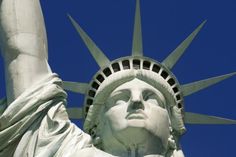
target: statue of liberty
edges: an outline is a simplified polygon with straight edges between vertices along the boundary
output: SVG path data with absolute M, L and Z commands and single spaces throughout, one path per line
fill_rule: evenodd
M 187 112 L 184 111 L 184 97 L 190 95 L 236 74 L 232 73 L 195 82 L 181 85 L 171 70 L 203 26 L 205 21 L 201 24 L 168 56 L 161 62 L 144 56 L 142 44 L 141 21 L 139 0 L 137 0 L 136 7 L 132 51 L 131 55 L 110 61 L 106 56 L 70 15 L 69 18 L 90 51 L 100 68 L 89 83 L 79 83 L 62 81 L 57 74 L 53 73 L 47 61 L 47 41 L 45 28 L 39 0 L 0 0 L 0 41 L 2 57 L 4 57 L 7 99 L 0 100 L 0 157 L 94 157 L 112 157 L 116 156 L 127 157 L 184 157 L 180 143 L 180 137 L 186 132 L 184 123 L 197 124 L 236 124 L 236 121 L 222 118 Z M 67 95 L 64 89 L 85 95 L 84 108 L 66 109 Z M 71 122 L 69 118 L 84 118 L 83 130 Z

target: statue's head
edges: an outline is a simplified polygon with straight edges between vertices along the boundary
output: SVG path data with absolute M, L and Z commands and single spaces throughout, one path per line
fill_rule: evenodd
M 110 95 L 107 99 L 100 113 L 100 115 L 97 135 L 101 140 L 102 147 L 110 148 L 108 147 L 115 141 L 126 146 L 133 145 L 143 145 L 147 144 L 147 139 L 149 139 L 150 143 L 155 146 L 157 151 L 163 151 L 159 153 L 164 153 L 168 146 L 168 140 L 171 135 L 171 125 L 168 111 L 166 107 L 166 101 L 164 95 L 158 90 L 151 85 L 140 79 L 135 78 L 119 86 L 114 90 L 112 91 Z M 155 142 L 151 141 L 152 138 Z
M 170 147 L 168 145 L 171 140 L 175 140 L 185 132 L 183 117 L 184 110 L 183 105 L 183 98 L 178 81 L 172 73 L 160 63 L 149 58 L 138 56 L 134 57 L 126 57 L 115 60 L 108 66 L 100 70 L 93 79 L 90 84 L 90 89 L 85 100 L 85 105 L 86 119 L 84 125 L 84 129 L 95 138 L 99 137 L 103 139 L 111 139 L 112 137 L 124 143 L 131 142 L 141 142 L 145 137 L 150 136 L 156 137 L 159 144 L 165 150 Z

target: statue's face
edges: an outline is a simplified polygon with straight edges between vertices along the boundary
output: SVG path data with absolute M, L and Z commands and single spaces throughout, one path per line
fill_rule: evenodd
M 161 92 L 156 89 L 152 86 L 138 79 L 133 79 L 133 80 L 123 84 L 115 89 L 110 95 L 105 105 L 105 115 L 103 112 L 103 121 L 106 123 L 103 129 L 103 133 L 107 135 L 114 136 L 123 140 L 133 140 L 133 137 L 137 139 L 145 134 L 150 134 L 160 138 L 160 140 L 166 144 L 167 140 L 169 136 L 169 118 L 167 110 L 165 108 L 165 99 Z

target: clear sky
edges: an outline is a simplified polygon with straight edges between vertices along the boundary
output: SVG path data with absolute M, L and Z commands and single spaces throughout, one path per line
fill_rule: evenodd
M 202 30 L 183 56 L 176 65 L 173 70 L 180 83 L 183 84 L 203 79 L 236 71 L 236 2 L 233 0 L 216 0 L 212 1 L 200 0 L 196 1 L 190 0 L 183 0 L 175 1 L 167 0 L 163 1 L 155 0 L 141 0 L 141 6 L 143 37 L 144 54 L 159 61 L 161 61 L 202 22 L 207 19 L 207 22 Z M 49 62 L 54 72 L 58 73 L 63 80 L 70 81 L 89 82 L 92 77 L 97 71 L 98 67 L 87 49 L 74 29 L 67 17 L 67 12 L 78 21 L 82 27 L 105 53 L 112 60 L 120 57 L 129 55 L 131 51 L 134 15 L 135 0 L 63 0 L 57 1 L 41 0 L 48 35 L 49 55 Z M 187 157 L 235 157 L 236 125 L 224 126 L 210 125 L 212 126 L 196 125 L 198 126 L 187 125 L 187 132 L 183 137 L 181 142 L 183 150 Z M 236 76 L 221 83 L 185 98 L 185 109 L 188 111 L 236 119 Z M 83 103 L 83 96 L 77 94 L 69 93 L 68 100 L 68 106 L 81 106 Z M 5 97 L 4 84 L 4 76 L 2 58 L 0 60 L 0 96 Z M 81 127 L 81 122 L 77 122 Z

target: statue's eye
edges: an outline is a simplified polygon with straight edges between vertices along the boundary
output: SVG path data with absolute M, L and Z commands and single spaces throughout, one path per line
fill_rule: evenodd
M 113 98 L 115 102 L 121 101 L 128 102 L 130 98 L 130 92 L 126 91 L 121 91 L 119 92 L 112 97 L 112 100 Z
M 130 98 L 130 93 L 129 91 L 125 91 L 121 90 L 123 91 L 118 91 L 110 95 L 110 96 L 107 101 L 107 104 L 109 104 L 109 106 L 119 105 L 120 104 L 128 102 Z
M 163 104 L 160 99 L 158 95 L 154 92 L 149 90 L 145 90 L 143 93 L 143 100 L 147 102 L 148 103 L 155 105 L 157 105 L 163 107 L 164 107 Z
M 146 90 L 142 93 L 143 96 L 143 100 L 145 101 L 149 101 L 147 100 L 152 99 L 156 97 L 155 93 L 151 91 L 147 90 Z

